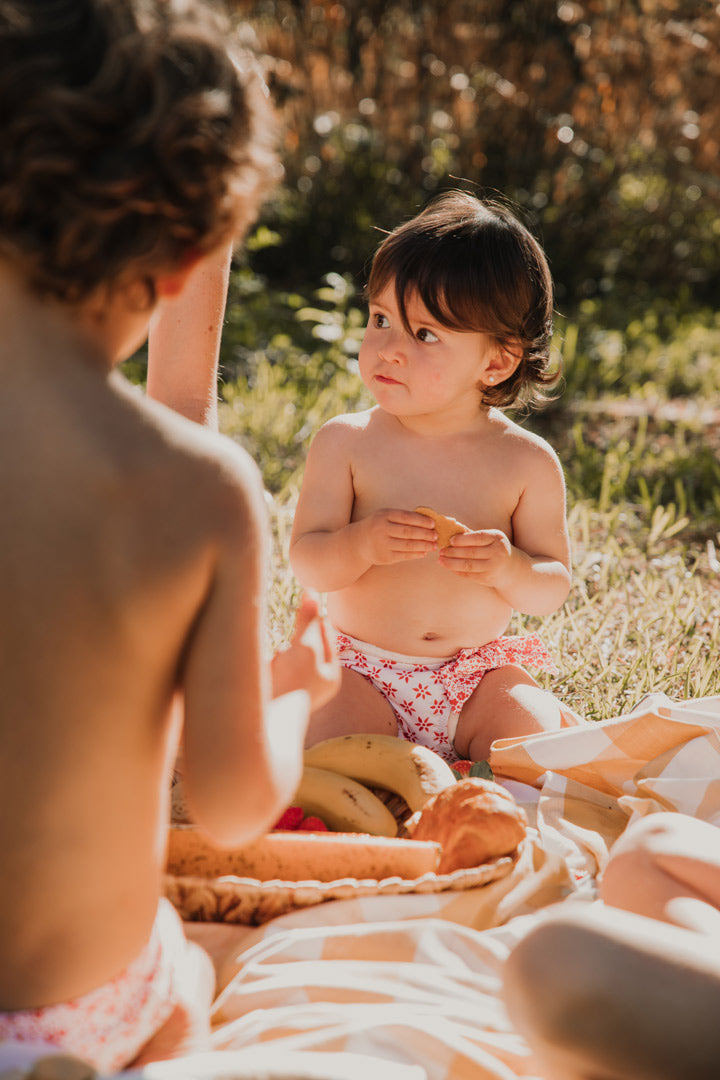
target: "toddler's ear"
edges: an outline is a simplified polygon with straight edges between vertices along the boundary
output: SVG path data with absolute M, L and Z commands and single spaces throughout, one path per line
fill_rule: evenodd
M 491 385 L 498 385 L 510 377 L 515 371 L 522 359 L 522 345 L 520 339 L 512 339 L 504 344 L 496 344 L 487 359 L 483 378 L 485 382 Z
M 155 279 L 155 291 L 158 299 L 171 299 L 178 296 L 182 292 L 189 277 L 196 266 L 202 258 L 202 254 L 194 249 L 184 255 L 179 265 L 172 270 L 159 273 Z

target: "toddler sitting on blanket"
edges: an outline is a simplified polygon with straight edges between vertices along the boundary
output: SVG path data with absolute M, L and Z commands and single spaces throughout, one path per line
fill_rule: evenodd
M 570 560 L 563 473 L 555 453 L 545 441 L 512 421 L 501 410 L 521 400 L 533 400 L 554 379 L 548 369 L 553 300 L 550 273 L 540 245 L 504 205 L 459 191 L 441 195 L 416 217 L 385 237 L 374 258 L 368 282 L 369 318 L 359 356 L 360 374 L 378 404 L 364 412 L 336 417 L 322 427 L 310 447 L 290 545 L 290 561 L 300 582 L 328 595 L 328 611 L 344 672 L 339 695 L 311 717 L 307 743 L 349 731 L 390 733 L 425 744 L 445 758 L 486 759 L 494 739 L 556 728 L 564 722 L 560 704 L 525 671 L 525 665 L 552 671 L 552 661 L 536 636 L 504 636 L 513 611 L 543 616 L 560 607 L 570 588 Z M 466 528 L 440 550 L 434 519 L 416 509 L 420 505 L 460 520 Z

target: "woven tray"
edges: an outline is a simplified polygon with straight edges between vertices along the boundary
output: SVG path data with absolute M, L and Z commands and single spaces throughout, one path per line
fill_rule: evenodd
M 522 849 L 522 844 L 518 852 L 472 868 L 458 870 L 448 874 L 428 873 L 416 879 L 391 877 L 380 880 L 345 878 L 326 883 L 315 881 L 267 881 L 229 876 L 213 878 L 165 875 L 165 893 L 184 920 L 259 925 L 286 913 L 336 899 L 350 899 L 378 895 L 427 894 L 481 887 L 506 877 L 515 865 Z

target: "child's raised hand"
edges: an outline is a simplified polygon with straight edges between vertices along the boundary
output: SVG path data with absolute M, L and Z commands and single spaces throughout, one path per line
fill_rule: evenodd
M 320 617 L 317 600 L 311 595 L 303 594 L 296 616 L 295 626 L 289 645 L 274 655 L 271 666 L 273 697 L 299 689 L 305 689 L 310 696 L 313 710 L 319 708 L 333 698 L 340 687 L 340 666 L 328 636 L 325 620 Z
M 365 558 L 373 565 L 385 565 L 408 560 L 421 558 L 437 549 L 437 534 L 432 519 L 423 514 L 401 509 L 381 509 L 359 522 L 359 545 Z
M 475 578 L 481 583 L 490 587 L 499 587 L 507 583 L 515 550 L 505 533 L 500 530 L 489 529 L 460 534 L 453 536 L 449 545 L 441 550 L 439 560 L 442 565 L 460 576 Z

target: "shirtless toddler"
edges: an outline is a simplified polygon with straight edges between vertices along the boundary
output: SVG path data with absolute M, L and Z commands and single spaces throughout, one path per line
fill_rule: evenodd
M 547 367 L 552 324 L 552 286 L 544 253 L 530 234 L 502 204 L 484 202 L 467 193 L 452 191 L 385 238 L 375 256 L 368 281 L 369 319 L 359 356 L 360 374 L 378 403 L 370 410 L 333 419 L 318 432 L 309 452 L 291 540 L 290 559 L 299 581 L 327 595 L 328 616 L 336 630 L 344 680 L 337 698 L 312 716 L 307 742 L 350 731 L 394 733 L 429 746 L 446 758 L 486 759 L 493 739 L 561 726 L 564 714 L 556 700 L 524 670 L 524 663 L 552 670 L 552 662 L 537 638 L 504 636 L 513 611 L 545 616 L 563 604 L 571 582 L 563 473 L 555 453 L 541 438 L 506 417 L 503 407 L 537 396 L 554 379 Z M 468 529 L 439 551 L 433 519 L 414 510 L 423 505 L 460 520 Z

